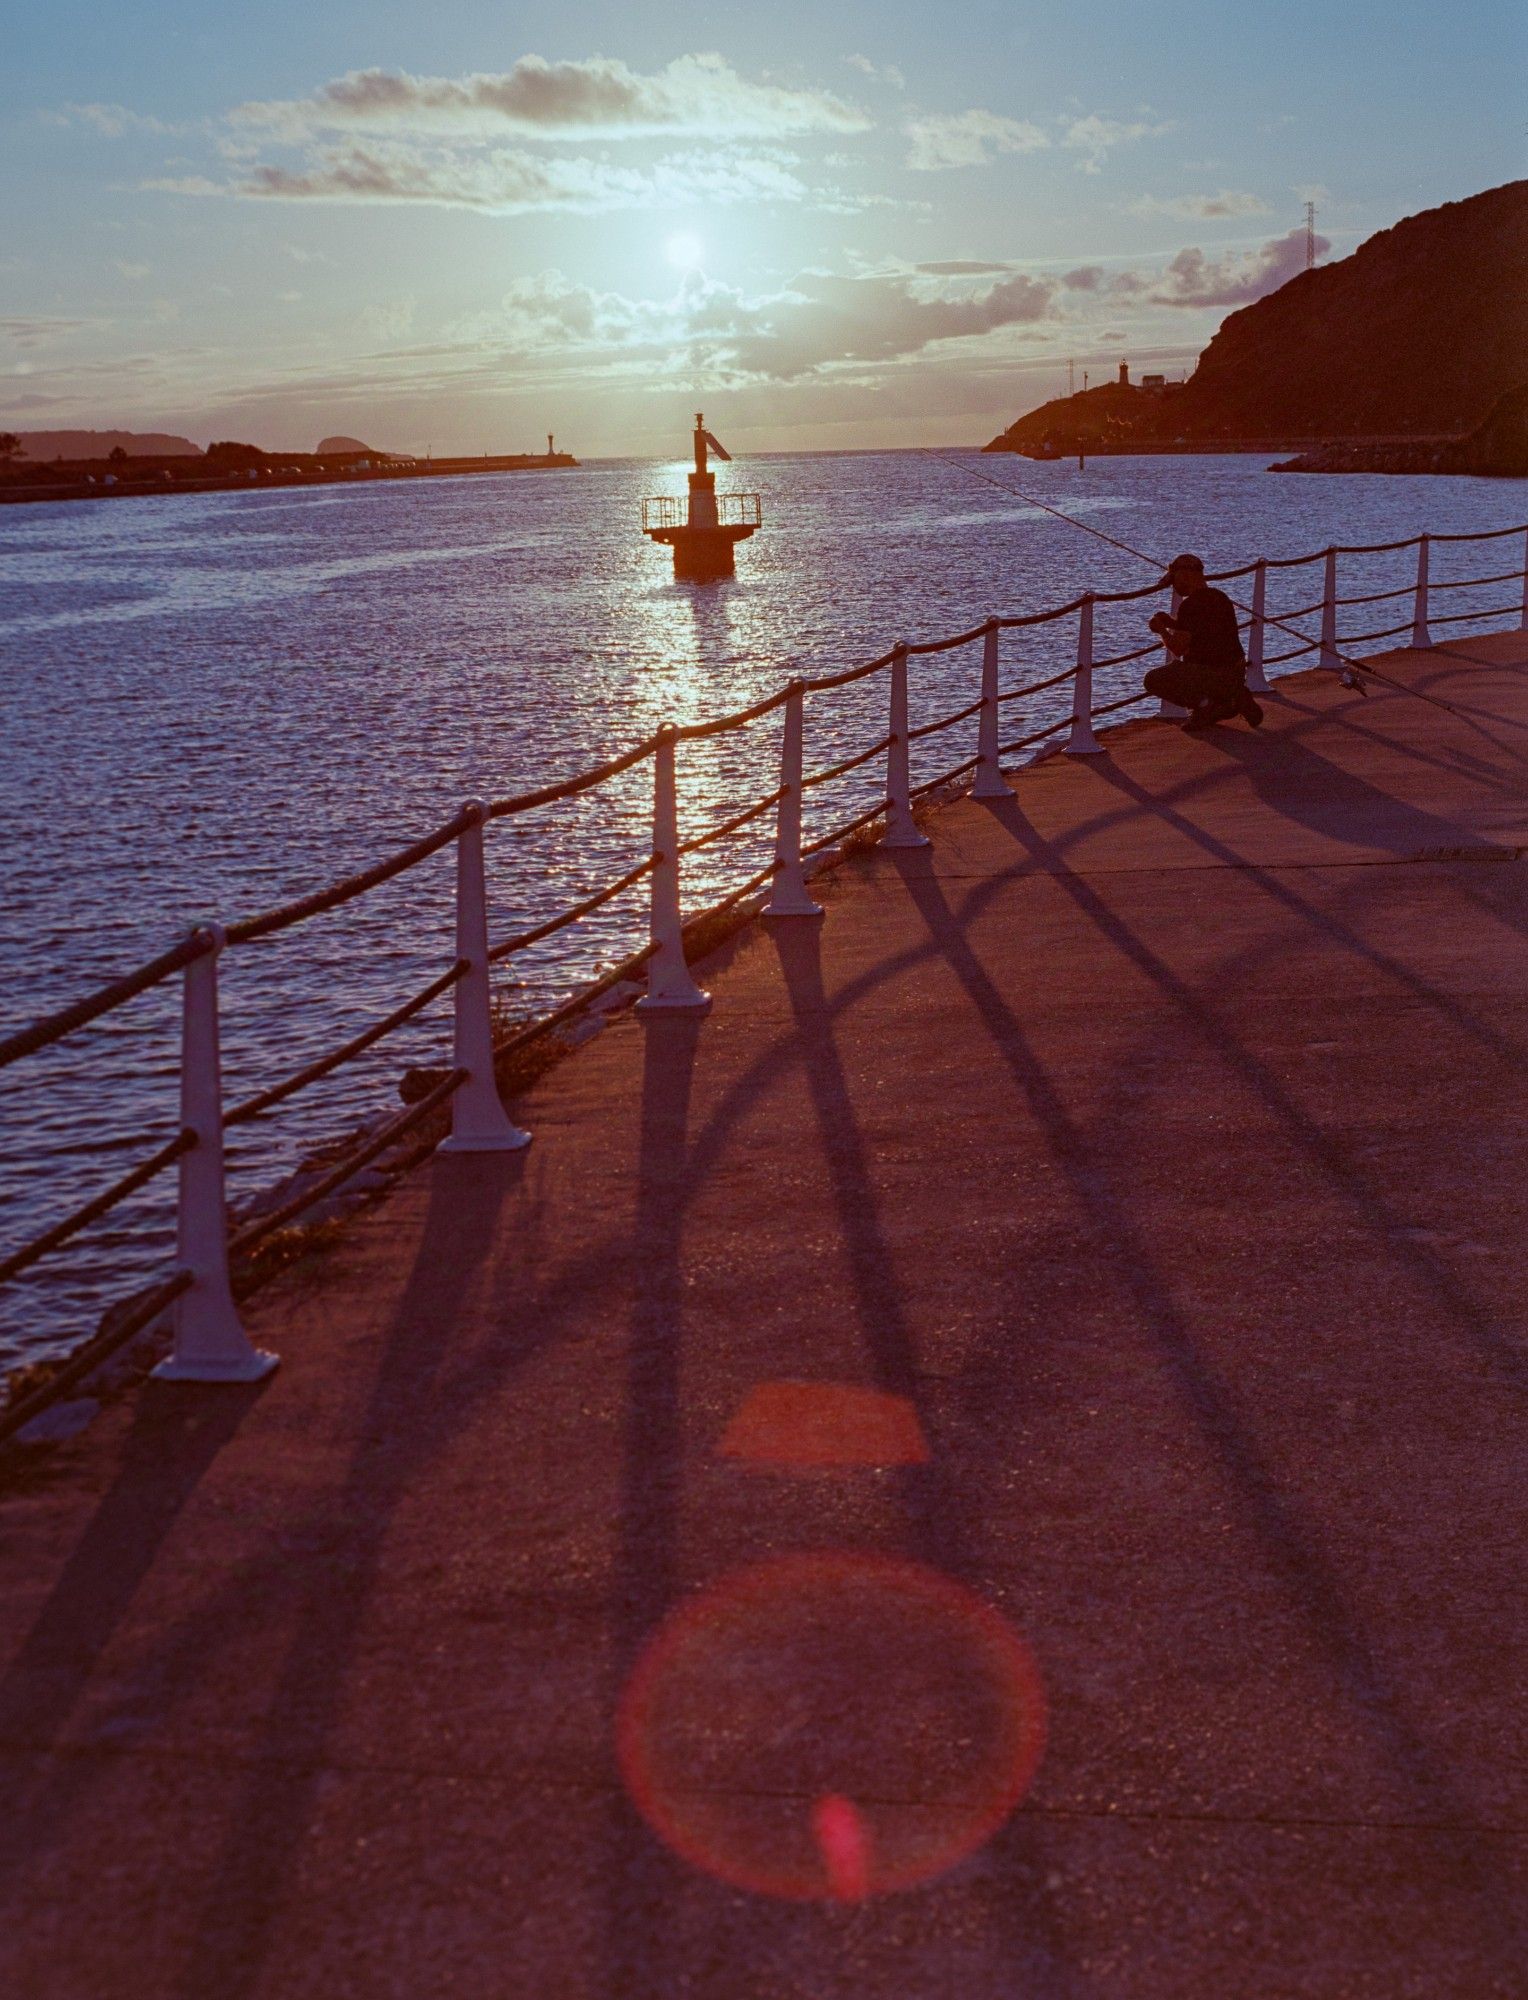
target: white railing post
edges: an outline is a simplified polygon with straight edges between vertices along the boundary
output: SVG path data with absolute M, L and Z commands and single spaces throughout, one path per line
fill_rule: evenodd
M 1005 798 L 1011 795 L 1001 773 L 999 761 L 999 622 L 995 617 L 987 622 L 984 634 L 981 703 L 978 732 L 978 764 L 971 794 L 973 798 Z
M 1184 719 L 1190 714 L 1190 710 L 1165 700 L 1159 700 L 1158 714 L 1163 718 Z M 1171 590 L 1170 615 L 1175 621 L 1182 604 L 1182 594 L 1175 588 Z M 1178 657 L 1164 640 L 1164 664 L 1176 664 Z
M 487 809 L 481 800 L 471 800 L 463 809 L 472 817 L 457 837 L 456 916 L 456 954 L 468 966 L 454 988 L 454 1063 L 468 1074 L 452 1096 L 452 1131 L 438 1150 L 445 1152 L 493 1152 L 519 1150 L 529 1143 L 531 1135 L 511 1122 L 499 1098 L 494 1069 L 483 830 Z
M 708 1009 L 711 999 L 692 979 L 684 954 L 681 909 L 676 767 L 677 727 L 670 722 L 659 729 L 654 754 L 654 798 L 653 853 L 656 864 L 652 877 L 650 936 L 655 949 L 647 964 L 648 991 L 636 1004 L 640 1012 Z
M 1102 749 L 1093 731 L 1091 718 L 1092 704 L 1093 631 L 1094 601 L 1090 594 L 1085 596 L 1079 610 L 1076 665 L 1073 681 L 1073 706 L 1072 729 L 1064 751 L 1069 755 L 1101 754 Z
M 886 784 L 887 826 L 881 845 L 891 849 L 917 849 L 931 844 L 917 827 L 912 814 L 910 794 L 910 759 L 908 705 L 908 648 L 903 641 L 895 648 L 891 665 L 889 734 Z
M 790 684 L 785 702 L 774 871 L 769 901 L 762 915 L 767 919 L 821 918 L 825 912 L 809 896 L 803 872 L 801 850 L 804 719 L 804 685 L 799 679 Z
M 1337 653 L 1337 551 L 1330 547 L 1325 556 L 1320 643 L 1317 667 L 1338 671 L 1343 665 Z
M 1528 633 L 1528 533 L 1525 533 L 1523 568 L 1524 572 L 1522 609 L 1521 618 L 1521 629 Z
M 173 1352 L 153 1372 L 160 1380 L 247 1383 L 261 1380 L 277 1366 L 279 1357 L 252 1347 L 240 1322 L 229 1280 L 219 1042 L 217 959 L 226 939 L 221 925 L 207 925 L 197 934 L 209 940 L 209 948 L 186 966 L 184 976 L 180 1098 L 181 1126 L 196 1142 L 180 1157 L 177 1222 L 177 1262 L 193 1281 L 173 1305 Z
M 1246 687 L 1253 693 L 1269 692 L 1265 669 L 1265 608 L 1267 564 L 1261 557 L 1255 567 L 1250 621 L 1246 676 Z
M 1425 531 L 1419 538 L 1413 619 L 1410 645 L 1413 650 L 1431 650 L 1432 644 L 1428 621 L 1429 609 L 1429 559 L 1430 537 Z

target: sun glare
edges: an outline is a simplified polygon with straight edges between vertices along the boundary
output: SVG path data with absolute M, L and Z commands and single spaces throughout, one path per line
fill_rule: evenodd
M 669 263 L 680 270 L 690 270 L 698 268 L 704 259 L 705 247 L 700 237 L 692 231 L 672 234 L 665 243 L 665 254 Z

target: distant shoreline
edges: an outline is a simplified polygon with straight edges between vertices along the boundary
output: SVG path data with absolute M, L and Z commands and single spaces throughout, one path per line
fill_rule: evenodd
M 333 468 L 304 465 L 291 470 L 277 464 L 187 476 L 157 470 L 141 477 L 108 465 L 91 477 L 35 483 L 0 483 L 0 504 L 26 504 L 80 500 L 115 500 L 194 493 L 263 490 L 340 484 L 578 468 L 579 460 L 561 452 L 553 454 L 509 455 L 416 461 L 404 464 L 337 465 Z

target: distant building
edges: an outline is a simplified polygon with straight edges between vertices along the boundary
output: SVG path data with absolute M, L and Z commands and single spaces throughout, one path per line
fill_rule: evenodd
M 1152 394 L 1164 394 L 1166 389 L 1166 376 L 1160 372 L 1142 375 L 1140 386 L 1145 392 Z
M 1128 362 L 1122 360 L 1119 366 L 1118 382 L 1120 386 L 1126 387 L 1130 386 L 1129 379 Z

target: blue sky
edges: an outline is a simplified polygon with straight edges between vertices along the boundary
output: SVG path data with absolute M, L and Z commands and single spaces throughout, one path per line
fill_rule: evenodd
M 1355 10 L 1277 1 L 1235 15 L 1197 0 L 1081 0 L 1061 11 L 1005 2 L 691 5 L 538 5 L 271 0 L 224 11 L 182 0 L 12 2 L 0 99 L 0 151 L 10 198 L 0 230 L 0 424 L 19 429 L 118 424 L 304 448 L 338 429 L 396 449 L 518 449 L 550 430 L 584 455 L 668 450 L 699 399 L 744 449 L 979 441 L 1086 370 L 1096 380 L 1127 354 L 1136 366 L 1188 369 L 1224 315 L 1297 269 L 1305 194 L 1334 257 L 1404 215 L 1524 172 L 1523 10 L 1493 3 Z

